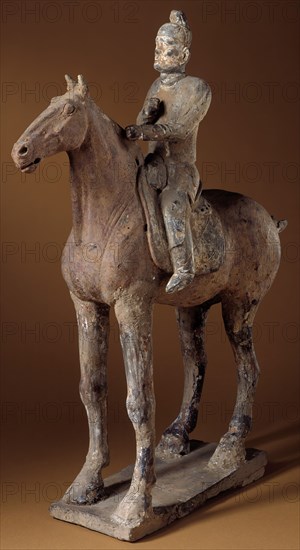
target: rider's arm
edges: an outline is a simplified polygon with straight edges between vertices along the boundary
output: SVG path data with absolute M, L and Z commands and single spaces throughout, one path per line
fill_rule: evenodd
M 192 105 L 188 107 L 186 112 L 180 114 L 180 122 L 176 121 L 171 121 L 164 124 L 143 124 L 136 126 L 131 126 L 126 129 L 127 137 L 130 139 L 138 139 L 148 141 L 161 141 L 184 140 L 194 128 L 195 124 L 199 124 L 206 114 L 210 105 L 211 99 L 211 90 L 207 84 L 203 90 L 203 84 L 197 101 L 193 101 Z

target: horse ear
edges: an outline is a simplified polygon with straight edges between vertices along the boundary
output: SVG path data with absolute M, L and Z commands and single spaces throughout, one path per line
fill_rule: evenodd
M 87 95 L 88 91 L 88 86 L 86 82 L 84 80 L 82 75 L 78 75 L 78 90 L 80 94 L 83 98 Z
M 76 81 L 73 80 L 70 76 L 66 74 L 65 77 L 65 78 L 67 85 L 67 89 L 68 91 L 72 91 L 75 85 L 76 85 Z

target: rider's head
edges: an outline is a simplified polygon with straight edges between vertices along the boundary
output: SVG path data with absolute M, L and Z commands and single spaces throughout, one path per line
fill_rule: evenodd
M 159 30 L 157 34 L 156 41 L 154 68 L 161 72 L 171 72 L 184 71 L 186 65 L 190 57 L 190 47 L 192 38 L 192 34 L 185 15 L 180 11 L 172 10 L 170 16 L 170 22 L 163 25 Z

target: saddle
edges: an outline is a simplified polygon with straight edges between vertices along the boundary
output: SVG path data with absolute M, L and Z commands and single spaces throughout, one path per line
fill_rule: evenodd
M 225 250 L 225 241 L 221 221 L 217 212 L 205 198 L 201 193 L 196 198 L 192 208 L 190 222 L 193 241 L 195 265 L 195 271 L 196 275 L 204 275 L 218 270 L 224 262 Z M 138 181 L 138 191 L 145 215 L 147 224 L 146 228 L 148 243 L 152 260 L 157 267 L 169 274 L 173 273 L 173 269 L 170 256 L 165 228 L 159 202 L 159 193 L 149 185 L 142 169 Z

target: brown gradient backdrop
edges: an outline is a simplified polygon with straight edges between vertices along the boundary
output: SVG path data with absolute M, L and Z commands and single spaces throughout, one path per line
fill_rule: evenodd
M 3 404 L 2 519 L 1 542 L 4 549 L 64 549 L 127 548 L 131 545 L 49 518 L 47 510 L 50 501 L 58 498 L 83 464 L 87 446 L 87 426 L 78 395 L 79 370 L 74 310 L 60 272 L 59 253 L 70 231 L 71 219 L 67 159 L 65 153 L 44 161 L 35 174 L 22 176 L 14 170 L 9 154 L 13 144 L 35 117 L 47 106 L 51 96 L 65 92 L 64 73 L 83 74 L 91 84 L 91 93 L 105 113 L 124 126 L 134 122 L 150 83 L 157 77 L 152 67 L 155 34 L 159 26 L 167 20 L 171 8 L 184 9 L 193 29 L 192 55 L 187 72 L 205 79 L 212 85 L 214 97 L 211 108 L 198 133 L 198 165 L 206 187 L 221 187 L 251 195 L 278 218 L 288 218 L 289 226 L 282 235 L 283 257 L 279 273 L 258 314 L 255 328 L 257 353 L 262 372 L 256 399 L 254 428 L 249 443 L 269 451 L 270 463 L 265 479 L 248 489 L 222 498 L 158 534 L 136 544 L 136 548 L 278 549 L 299 547 L 298 498 L 296 461 L 298 445 L 297 422 L 299 418 L 298 293 L 299 244 L 298 239 L 299 196 L 299 102 L 297 38 L 299 19 L 299 2 L 193 1 L 76 2 L 72 16 L 71 2 L 44 2 L 3 1 L 2 24 L 2 109 L 3 113 L 2 204 L 2 286 Z M 236 392 L 236 375 L 231 352 L 224 336 L 220 313 L 216 306 L 209 318 L 207 341 L 209 365 L 196 437 L 216 441 L 226 429 Z M 154 326 L 157 437 L 178 412 L 182 389 L 182 370 L 174 314 L 170 308 L 156 307 Z M 108 474 L 134 459 L 134 437 L 125 410 L 126 387 L 116 324 L 113 316 L 109 362 L 109 419 L 112 456 Z M 24 10 L 34 4 L 33 14 Z

